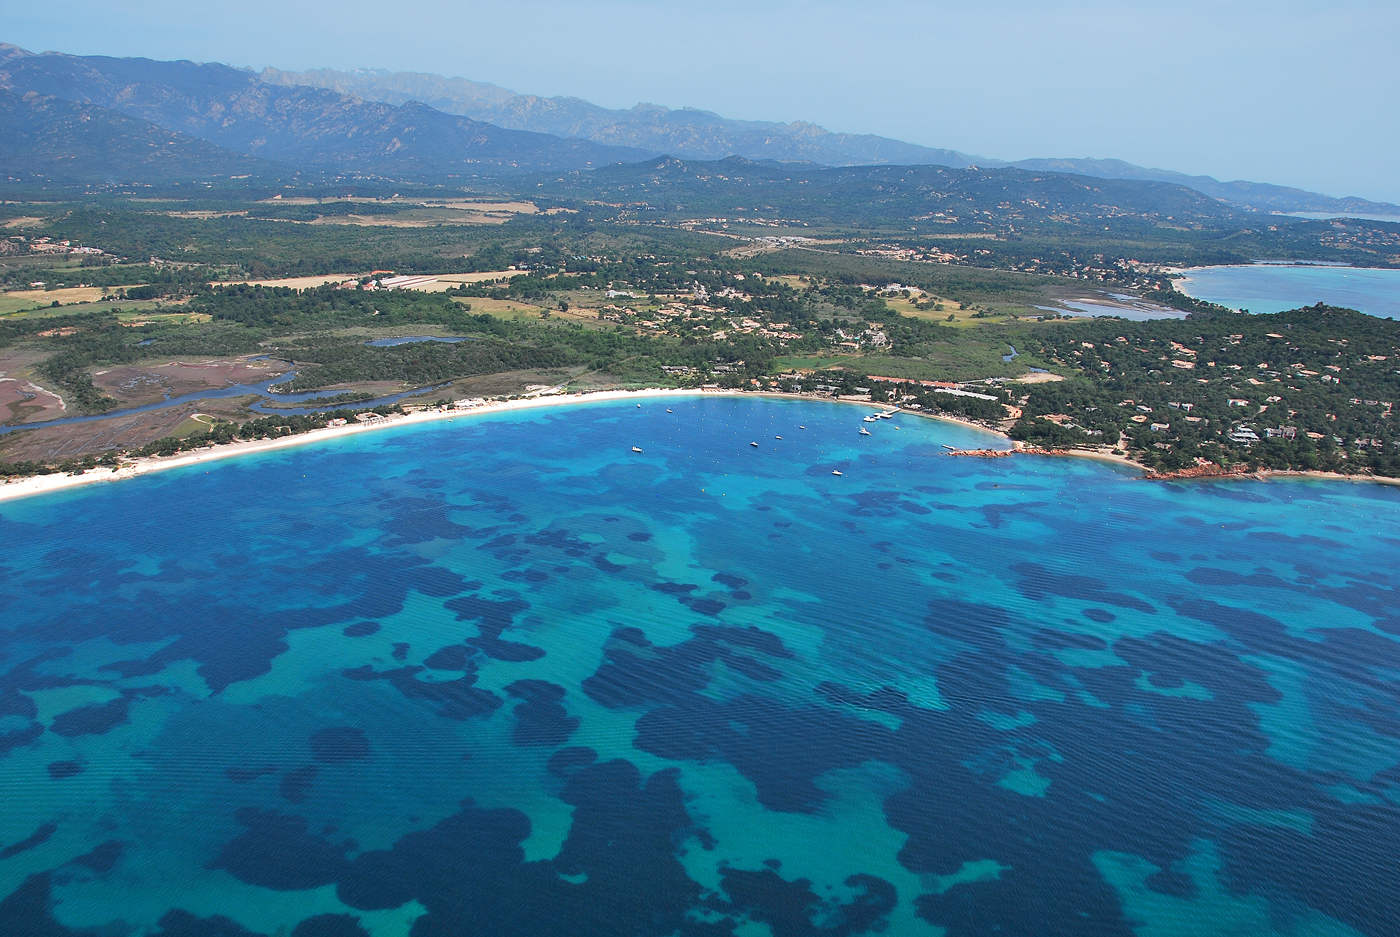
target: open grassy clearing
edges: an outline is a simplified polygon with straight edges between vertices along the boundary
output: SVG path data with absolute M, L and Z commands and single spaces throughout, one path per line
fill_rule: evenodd
M 389 214 L 356 214 L 321 216 L 311 220 L 309 224 L 322 226 L 343 225 L 366 227 L 425 228 L 449 225 L 499 225 L 509 220 L 513 215 L 506 213 L 467 212 L 449 209 L 418 208 L 405 210 Z
M 161 307 L 160 301 L 152 300 L 120 300 L 116 299 L 56 307 L 46 304 L 38 306 L 16 302 L 8 302 L 5 294 L 0 294 L 0 318 L 44 318 L 58 316 L 70 316 L 76 314 L 139 311 Z
M 162 302 L 155 300 L 109 300 L 72 306 L 52 307 L 48 306 L 14 311 L 5 311 L 3 297 L 0 297 L 0 318 L 11 319 L 38 319 L 79 314 L 136 313 L 161 308 Z
M 469 306 L 473 313 L 490 315 L 505 319 L 541 318 L 545 310 L 541 307 L 514 300 L 506 300 L 477 297 L 453 297 L 454 301 Z
M 935 304 L 933 308 L 918 308 L 917 301 L 897 296 L 882 296 L 888 305 L 902 315 L 957 327 L 975 327 L 997 322 L 1004 322 L 1016 316 L 1015 307 L 994 307 L 990 315 L 970 307 L 960 308 L 960 303 L 955 300 L 931 297 L 923 299 L 925 306 L 930 298 Z M 939 303 L 944 308 L 938 309 Z
M 226 211 L 206 210 L 172 210 L 161 213 L 168 217 L 203 220 L 233 217 L 245 217 L 249 214 L 247 210 L 230 210 Z
M 525 275 L 526 271 L 493 271 L 457 274 L 445 274 L 435 275 L 436 279 L 432 282 L 410 286 L 405 288 L 421 292 L 443 292 L 461 285 L 505 280 L 519 276 Z
M 4 293 L 2 299 L 28 303 L 29 307 L 40 305 L 51 305 L 56 302 L 62 305 L 96 301 L 104 297 L 104 290 L 100 287 L 67 287 L 50 290 L 39 289 L 17 290 Z
M 367 276 L 369 270 L 356 273 L 334 273 L 266 279 L 249 279 L 214 281 L 212 286 L 250 285 L 287 288 L 299 290 L 315 288 L 326 285 L 332 285 Z M 466 273 L 436 274 L 433 282 L 406 288 L 427 292 L 441 292 L 459 285 L 502 280 L 524 275 L 526 271 L 514 270 L 501 270 Z
M 445 225 L 499 225 L 517 216 L 537 214 L 539 210 L 534 203 L 523 200 L 482 199 L 463 198 L 429 199 L 406 198 L 374 199 L 350 197 L 320 199 L 307 197 L 264 199 L 258 204 L 288 208 L 310 208 L 325 207 L 328 211 L 309 220 L 309 224 L 412 228 L 431 227 Z M 204 214 L 183 210 L 165 213 L 172 217 L 221 217 L 217 214 Z M 276 218 L 272 220 L 308 220 L 303 216 L 299 218 Z M 232 212 L 228 214 L 247 214 L 247 212 Z
M 267 279 L 253 279 L 218 281 L 211 283 L 212 286 L 251 285 L 269 287 L 282 287 L 300 290 L 314 288 L 329 284 L 334 284 L 356 278 L 360 274 L 344 273 L 330 273 L 314 275 Z
M 212 321 L 212 315 L 206 313 L 177 311 L 151 311 L 144 309 L 123 308 L 117 312 L 118 320 L 124 325 L 134 326 L 150 324 L 166 324 L 189 325 L 206 323 Z M 159 309 L 163 307 L 156 306 L 149 308 Z

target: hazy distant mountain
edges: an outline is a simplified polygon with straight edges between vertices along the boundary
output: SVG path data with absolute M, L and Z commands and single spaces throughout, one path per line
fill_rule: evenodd
M 1116 159 L 1052 159 L 1023 159 L 1008 165 L 1031 170 L 1081 174 L 1103 178 L 1160 181 L 1187 186 L 1203 193 L 1241 206 L 1266 211 L 1299 212 L 1397 212 L 1397 206 L 1354 197 L 1336 198 L 1286 186 L 1244 181 L 1223 182 L 1209 176 L 1184 174 L 1175 171 L 1145 168 Z
M 160 181 L 189 181 L 255 174 L 276 174 L 288 171 L 263 159 L 232 152 L 214 144 L 100 107 L 79 104 L 31 92 L 21 95 L 0 89 L 0 174 L 15 180 L 94 184 Z
M 105 108 L 235 151 L 307 168 L 375 173 L 404 178 L 439 178 L 450 175 L 571 169 L 649 156 L 649 152 L 496 127 L 414 103 L 399 106 L 367 101 L 323 89 L 273 85 L 259 80 L 249 72 L 222 65 L 155 61 L 137 58 L 81 57 L 54 53 L 34 54 L 13 46 L 0 46 L 0 88 L 19 94 L 33 92 L 83 105 Z
M 370 72 L 255 73 L 223 65 L 30 52 L 0 43 L 0 92 L 9 92 L 3 110 L 0 170 L 72 181 L 169 181 L 247 173 L 314 171 L 379 175 L 393 180 L 439 182 L 478 176 L 567 172 L 651 159 L 665 152 L 701 162 L 735 156 L 773 163 L 764 170 L 805 172 L 804 167 L 1008 167 L 997 162 L 874 136 L 832 133 L 812 124 L 733 121 L 708 112 L 641 105 L 628 110 L 608 110 L 578 99 L 523 96 L 492 85 L 422 74 Z M 1116 160 L 1024 160 L 1013 167 L 1060 178 L 1042 183 L 1042 194 L 1060 192 L 1072 203 L 1104 194 L 1109 203 L 1178 218 L 1206 218 L 1210 199 L 1253 210 L 1400 212 L 1400 208 L 1358 199 L 1336 199 L 1280 186 L 1213 179 L 1139 167 Z M 969 197 L 997 198 L 987 179 L 999 179 L 1023 193 L 1025 180 L 1018 176 L 911 174 L 856 174 L 846 180 L 858 191 L 867 180 L 882 179 L 906 192 L 909 178 L 920 177 L 919 190 L 949 184 Z M 805 176 L 810 193 L 841 175 Z M 1181 193 L 1194 190 L 1211 198 L 1184 202 Z M 692 196 L 707 189 L 701 179 L 685 189 Z M 878 186 L 867 193 L 874 205 L 883 199 Z M 1085 176 L 1118 184 L 1092 185 Z M 1092 217 L 1092 204 L 1074 210 Z M 757 164 L 725 163 L 730 170 Z
M 1171 182 L 1245 208 L 1269 211 L 1398 212 L 1397 206 L 1353 198 L 1339 199 L 1288 187 L 1242 181 L 1222 182 L 1213 178 L 1147 168 L 1112 159 L 1030 159 L 1013 163 L 871 135 L 836 134 L 809 122 L 781 123 L 731 120 L 706 111 L 641 104 L 626 110 L 607 109 L 577 98 L 525 96 L 492 84 L 429 74 L 373 70 L 341 71 L 327 69 L 293 72 L 265 69 L 260 75 L 266 81 L 331 89 L 370 100 L 397 103 L 419 101 L 440 110 L 507 127 L 630 146 L 687 159 L 716 160 L 733 154 L 752 159 L 798 160 L 833 166 L 880 164 L 1003 167 L 1079 174 L 1101 178 Z
M 641 104 L 626 110 L 607 109 L 578 98 L 524 95 L 490 84 L 429 74 L 364 70 L 350 72 L 325 69 L 291 73 L 269 68 L 260 73 L 263 80 L 280 84 L 320 87 L 366 99 L 396 104 L 417 101 L 437 109 L 513 129 L 534 131 L 641 149 L 689 159 L 719 159 L 736 154 L 753 159 L 813 162 L 826 165 L 925 164 L 965 167 L 982 161 L 952 150 L 926 147 L 874 135 L 834 133 L 814 124 L 730 120 L 708 111 Z

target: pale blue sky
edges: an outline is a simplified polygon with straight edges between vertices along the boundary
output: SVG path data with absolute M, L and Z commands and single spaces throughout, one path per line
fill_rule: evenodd
M 677 4 L 631 0 L 478 0 L 333 3 L 261 0 L 193 5 L 186 0 L 69 0 L 61 4 L 0 0 L 0 38 L 34 50 L 219 61 L 252 66 L 406 69 L 467 77 L 534 94 L 572 94 L 612 107 L 643 102 L 709 108 L 730 117 L 814 121 L 835 130 L 871 132 L 993 157 L 1100 156 L 1229 179 L 1242 178 L 1400 202 L 1398 104 L 1400 100 L 1400 3 L 1385 0 L 1296 3 L 1291 0 L 1037 3 L 1015 0 L 916 3 L 908 0 L 714 0 Z

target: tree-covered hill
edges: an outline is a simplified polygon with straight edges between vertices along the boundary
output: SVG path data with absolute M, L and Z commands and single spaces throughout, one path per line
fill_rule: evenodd
M 168 130 L 155 124 L 94 105 L 76 103 L 32 92 L 21 94 L 0 90 L 0 167 L 13 180 L 100 184 L 121 183 L 137 180 L 190 181 L 258 174 L 269 177 L 290 173 L 287 168 L 267 160 L 234 152 L 181 132 Z

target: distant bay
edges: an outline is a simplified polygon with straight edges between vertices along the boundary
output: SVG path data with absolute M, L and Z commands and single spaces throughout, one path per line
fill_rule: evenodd
M 1381 318 L 1400 318 L 1400 269 L 1362 268 L 1347 266 L 1287 264 L 1252 264 L 1191 268 L 1177 285 L 1187 295 L 1232 308 L 1257 313 L 1272 313 L 1322 303 L 1350 308 Z
M 1316 220 L 1349 219 L 1378 221 L 1388 223 L 1400 223 L 1400 214 L 1363 212 L 1295 212 L 1287 214 L 1294 217 Z

